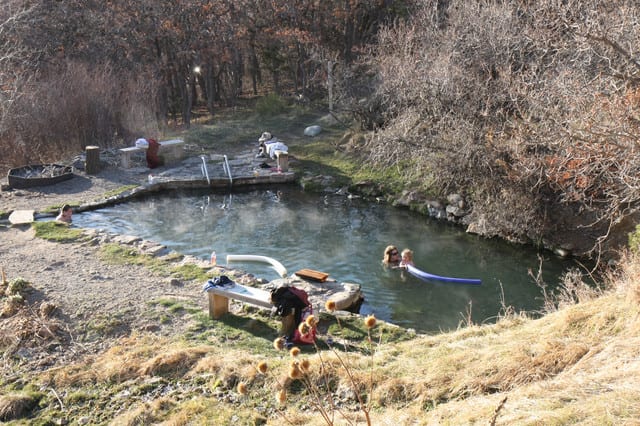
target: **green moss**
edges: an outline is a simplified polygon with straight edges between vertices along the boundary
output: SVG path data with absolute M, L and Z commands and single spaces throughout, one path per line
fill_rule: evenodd
M 127 264 L 144 266 L 159 275 L 167 276 L 170 272 L 168 263 L 164 260 L 140 253 L 136 248 L 115 243 L 109 243 L 101 246 L 99 251 L 99 255 L 102 260 L 108 263 L 122 265 Z
M 109 198 L 117 196 L 129 191 L 138 187 L 138 185 L 126 185 L 104 193 L 102 198 Z
M 315 139 L 314 142 L 305 144 L 303 150 L 296 151 L 296 156 L 300 163 L 300 168 L 306 171 L 310 175 L 331 175 L 334 179 L 333 186 L 339 187 L 352 185 L 355 183 L 364 181 L 371 182 L 373 186 L 389 188 L 389 192 L 394 193 L 393 188 L 403 188 L 403 174 L 404 166 L 371 168 L 370 166 L 365 166 L 361 160 L 337 148 L 331 135 Z M 314 190 L 314 184 L 307 179 L 305 190 Z
M 205 281 L 214 276 L 203 268 L 197 265 L 193 264 L 184 264 L 171 269 L 171 273 L 174 277 L 185 280 L 190 280 Z
M 141 264 L 146 261 L 145 256 L 141 255 L 137 250 L 131 247 L 124 246 L 114 243 L 109 243 L 101 246 L 99 253 L 100 256 L 105 262 L 115 264 Z
M 67 404 L 78 404 L 86 402 L 95 399 L 95 395 L 84 389 L 69 393 L 65 399 Z
M 355 346 L 361 345 L 361 343 L 368 340 L 369 333 L 362 318 L 358 316 L 353 316 L 337 318 L 332 315 L 323 313 L 319 318 L 319 329 L 326 329 L 328 334 L 335 337 L 339 337 L 348 341 Z M 384 344 L 395 343 L 410 340 L 416 337 L 416 333 L 410 333 L 405 329 L 389 324 L 383 322 L 379 322 L 371 331 L 371 337 L 376 341 Z
M 36 237 L 55 242 L 74 242 L 82 239 L 83 235 L 82 230 L 70 228 L 68 224 L 56 221 L 46 221 L 44 222 L 35 222 L 31 225 L 34 228 Z
M 90 341 L 96 339 L 100 339 L 106 336 L 120 336 L 129 330 L 127 321 L 123 318 L 127 316 L 126 313 L 116 313 L 111 315 L 99 315 L 95 316 L 84 324 L 86 339 Z

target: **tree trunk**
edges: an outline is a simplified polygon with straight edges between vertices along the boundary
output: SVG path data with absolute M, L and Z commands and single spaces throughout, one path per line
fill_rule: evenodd
M 96 175 L 100 170 L 100 148 L 97 146 L 92 146 L 92 145 L 85 148 L 86 153 L 85 172 L 90 175 Z

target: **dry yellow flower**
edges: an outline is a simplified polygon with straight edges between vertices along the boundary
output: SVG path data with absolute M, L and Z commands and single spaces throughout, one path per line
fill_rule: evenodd
M 305 335 L 310 332 L 310 328 L 306 322 L 301 322 L 298 327 L 298 331 L 299 331 L 301 335 Z
M 371 328 L 373 328 L 376 324 L 376 319 L 374 315 L 370 315 L 366 317 L 364 321 L 365 322 L 365 326 L 370 329 Z
M 280 337 L 279 337 L 274 340 L 273 345 L 276 350 L 282 350 L 285 348 L 285 344 L 286 342 L 284 338 Z
M 295 357 L 299 355 L 300 354 L 300 350 L 299 347 L 292 347 L 289 352 L 292 357 Z
M 313 315 L 309 315 L 306 319 L 305 321 L 307 325 L 311 328 L 312 328 L 317 325 L 317 321 L 318 322 L 315 316 Z
M 257 368 L 260 373 L 264 374 L 267 372 L 268 368 L 266 361 L 262 361 L 259 363 Z
M 303 375 L 297 363 L 296 364 L 292 364 L 290 367 L 288 376 L 292 379 L 300 379 Z
M 325 307 L 327 311 L 332 312 L 336 310 L 336 302 L 332 300 L 328 300 L 325 304 Z
M 300 363 L 300 368 L 303 372 L 307 373 L 310 369 L 311 363 L 309 359 L 305 358 Z
M 241 395 L 246 395 L 247 393 L 247 388 L 245 383 L 244 382 L 240 382 L 237 386 L 237 392 Z

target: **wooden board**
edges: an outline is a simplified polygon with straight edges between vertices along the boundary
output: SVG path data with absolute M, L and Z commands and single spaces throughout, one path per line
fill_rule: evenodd
M 309 269 L 302 269 L 294 273 L 296 274 L 296 275 L 302 278 L 314 280 L 314 281 L 325 282 L 329 276 L 329 274 L 322 272 Z

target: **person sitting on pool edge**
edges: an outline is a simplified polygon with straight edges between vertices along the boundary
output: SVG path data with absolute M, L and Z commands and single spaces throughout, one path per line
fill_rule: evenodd
M 59 213 L 57 217 L 56 216 L 56 221 L 64 222 L 67 223 L 71 223 L 72 221 L 72 208 L 68 204 L 64 204 L 61 208 Z
M 385 267 L 397 267 L 400 262 L 400 253 L 395 245 L 389 245 L 385 248 L 383 257 L 382 262 Z

